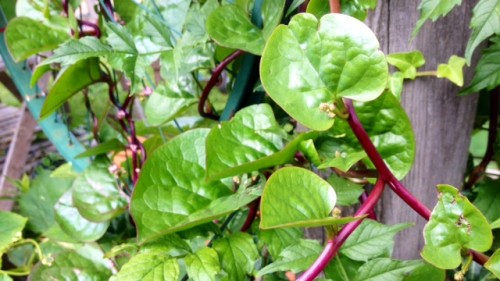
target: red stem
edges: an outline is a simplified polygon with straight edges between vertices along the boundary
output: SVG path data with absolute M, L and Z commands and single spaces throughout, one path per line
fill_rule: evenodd
M 340 0 L 331 0 L 329 1 L 330 7 L 330 12 L 333 13 L 341 13 L 341 9 Z
M 201 116 L 207 118 L 218 120 L 219 116 L 209 112 L 205 112 L 205 105 L 208 98 L 210 92 L 217 83 L 220 76 L 222 72 L 226 67 L 229 64 L 237 58 L 245 53 L 245 52 L 241 50 L 237 50 L 222 61 L 214 70 L 201 95 L 200 100 L 198 106 L 198 111 Z
M 257 213 L 260 203 L 260 198 L 257 199 L 251 203 L 250 202 L 249 211 L 247 217 L 243 225 L 240 230 L 241 232 L 245 232 L 250 229 L 251 226 L 256 217 Z
M 368 193 L 366 191 L 362 193 L 359 199 L 362 204 L 367 201 L 368 197 Z M 368 218 L 372 219 L 373 220 L 377 220 L 377 217 L 373 208 L 368 214 Z
M 361 223 L 363 219 L 349 223 L 343 227 L 335 238 L 328 240 L 324 250 L 312 266 L 299 277 L 296 281 L 307 281 L 314 280 L 324 269 L 335 255 L 346 240 Z M 367 199 L 358 210 L 355 214 L 355 216 L 360 216 L 369 214 L 373 209 L 380 198 L 383 192 L 385 184 L 383 180 L 380 177 L 377 181 L 373 190 Z

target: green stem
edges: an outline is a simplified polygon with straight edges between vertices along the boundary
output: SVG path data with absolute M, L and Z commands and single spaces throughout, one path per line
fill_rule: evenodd
M 423 72 L 418 72 L 416 73 L 416 77 L 434 76 L 437 76 L 437 71 L 421 71 Z

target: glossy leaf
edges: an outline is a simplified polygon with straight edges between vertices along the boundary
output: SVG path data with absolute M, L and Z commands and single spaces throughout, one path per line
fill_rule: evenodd
M 358 152 L 346 153 L 340 154 L 335 156 L 335 158 L 327 160 L 327 161 L 317 167 L 320 169 L 323 169 L 333 167 L 337 168 L 343 172 L 347 172 L 352 166 L 366 157 L 367 157 L 366 152 L 362 151 L 356 151 Z
M 181 238 L 176 234 L 172 234 L 168 235 L 164 235 L 156 239 L 147 242 L 140 245 L 140 253 L 156 254 L 161 255 L 168 255 L 173 257 L 182 256 L 192 253 L 192 250 L 188 242 Z
M 10 244 L 22 238 L 22 230 L 24 229 L 27 219 L 17 214 L 10 212 L 0 211 L 0 256 L 7 250 Z
M 52 28 L 36 20 L 26 17 L 21 16 L 13 19 L 9 22 L 5 31 L 5 39 L 11 55 L 17 61 L 22 61 L 36 54 L 54 50 L 62 43 L 69 39 L 69 34 L 60 30 Z
M 464 82 L 463 73 L 463 68 L 467 61 L 463 58 L 454 55 L 449 58 L 448 64 L 442 64 L 438 65 L 437 74 L 437 78 L 446 78 L 458 86 L 462 87 Z
M 231 4 L 219 7 L 208 17 L 206 25 L 207 31 L 211 38 L 220 45 L 228 48 L 239 49 L 249 52 L 256 55 L 261 55 L 265 44 L 264 34 L 261 29 L 260 29 L 252 23 L 246 11 L 237 5 Z
M 500 218 L 490 224 L 491 229 L 495 229 L 500 228 Z
M 378 257 L 392 251 L 394 244 L 394 238 L 396 234 L 403 230 L 412 226 L 412 224 L 407 223 L 388 226 L 366 218 L 361 224 L 348 238 L 341 249 L 341 253 L 353 260 L 362 261 L 367 261 L 370 259 Z
M 329 14 L 322 17 L 319 22 L 312 14 L 301 13 L 293 17 L 288 26 L 282 25 L 277 27 L 268 41 L 261 60 L 260 69 L 262 83 L 266 91 L 285 111 L 302 124 L 314 130 L 325 130 L 333 126 L 333 119 L 329 117 L 327 113 L 320 111 L 320 103 L 332 103 L 334 99 L 345 97 L 363 101 L 372 100 L 381 94 L 386 85 L 388 77 L 388 69 L 385 57 L 379 50 L 379 44 L 375 36 L 369 28 L 361 22 L 351 17 L 340 14 Z
M 284 10 L 286 0 L 276 0 L 274 1 L 263 1 L 262 5 L 261 10 L 263 25 L 263 37 L 267 40 L 273 31 L 276 26 L 281 22 Z
M 29 191 L 20 195 L 19 202 L 20 214 L 28 218 L 27 227 L 35 233 L 43 233 L 56 224 L 54 214 L 54 206 L 62 195 L 69 189 L 70 189 L 74 179 L 64 179 L 51 176 L 51 172 L 46 170 L 40 170 L 37 176 L 32 181 Z
M 308 170 L 296 167 L 285 167 L 273 173 L 267 182 L 262 196 L 261 205 L 261 218 L 260 227 L 264 229 L 272 228 L 308 226 L 312 223 L 324 220 L 327 221 L 332 218 L 330 214 L 336 203 L 336 195 L 334 189 L 325 181 L 319 176 Z
M 60 72 L 53 85 L 50 89 L 42 108 L 41 114 L 40 118 L 45 118 L 51 114 L 66 102 L 70 98 L 84 88 L 94 83 L 101 81 L 102 78 L 98 58 L 89 58 L 77 62 L 67 67 Z
M 105 222 L 119 215 L 125 211 L 128 206 L 128 201 L 125 195 L 120 191 L 115 178 L 108 170 L 110 164 L 105 161 L 95 160 L 85 171 L 76 178 L 72 186 L 72 193 L 73 203 L 83 217 L 94 222 Z
M 400 70 L 404 78 L 415 79 L 417 70 L 415 70 L 425 64 L 425 59 L 423 55 L 420 51 L 411 51 L 413 52 L 394 53 L 387 55 L 387 62 Z
M 156 149 L 144 165 L 132 197 L 131 212 L 137 225 L 139 242 L 143 242 L 161 235 L 171 227 L 179 224 L 193 214 L 203 209 L 215 199 L 230 195 L 230 190 L 219 181 L 209 183 L 205 182 L 205 142 L 209 129 L 197 129 L 181 134 L 164 145 Z
M 494 253 L 488 260 L 484 265 L 484 267 L 494 274 L 496 277 L 500 279 L 500 249 L 497 249 Z
M 197 281 L 216 281 L 215 275 L 219 273 L 221 270 L 217 253 L 214 249 L 210 248 L 203 248 L 194 254 L 186 256 L 185 261 L 188 275 L 192 280 Z
M 296 244 L 288 247 L 284 249 L 276 259 L 270 264 L 261 269 L 256 275 L 260 276 L 268 274 L 279 271 L 290 271 L 296 273 L 303 271 L 313 264 L 323 250 L 323 247 L 315 240 L 306 240 L 302 239 Z
M 398 71 L 393 73 L 392 73 L 388 81 L 387 89 L 398 99 L 396 100 L 401 100 L 401 94 L 402 96 L 404 78 L 402 73 Z
M 161 73 L 165 79 L 169 81 L 170 88 L 176 92 L 180 92 L 171 86 L 183 80 L 186 76 L 190 76 L 192 71 L 202 68 L 214 68 L 213 62 L 214 44 L 203 41 L 200 43 L 197 42 L 192 44 L 184 43 L 183 44 L 179 43 L 173 49 L 162 52 L 160 57 Z M 194 96 L 191 92 L 190 97 Z
M 240 232 L 241 233 L 236 233 L 228 237 L 219 239 L 214 241 L 213 246 L 219 257 L 221 268 L 228 274 L 228 280 L 245 280 L 245 276 L 253 272 L 255 263 L 259 258 L 259 254 L 251 236 L 249 234 Z
M 370 9 L 374 10 L 377 6 L 377 0 L 358 0 L 354 1 L 350 0 L 341 0 L 341 9 L 343 14 L 346 14 L 356 18 L 359 20 L 364 21 L 366 18 L 368 14 L 368 10 Z
M 427 263 L 421 263 L 421 265 L 420 265 L 414 269 L 411 273 L 404 277 L 403 281 L 419 281 L 423 280 L 430 281 L 441 281 L 445 280 L 446 276 L 446 271 L 435 267 Z
M 237 173 L 239 174 L 247 172 L 239 166 L 255 161 L 278 152 L 284 147 L 283 139 L 286 135 L 276 121 L 271 107 L 267 104 L 260 104 L 247 107 L 237 112 L 233 118 L 229 121 L 213 127 L 207 138 L 207 175 L 209 179 L 216 179 L 226 177 Z M 233 172 L 234 168 L 239 168 L 237 172 Z M 258 166 L 256 169 L 263 168 Z M 226 149 L 231 146 L 230 150 Z
M 70 189 L 61 197 L 55 206 L 55 219 L 64 232 L 75 240 L 86 242 L 95 241 L 104 235 L 109 225 L 109 221 L 103 222 L 93 222 L 86 219 L 78 212 L 78 210 L 73 203 L 72 193 L 72 189 Z
M 426 21 L 430 20 L 435 21 L 441 17 L 446 15 L 456 6 L 461 4 L 463 0 L 440 1 L 442 0 L 422 0 L 418 8 L 420 12 L 420 17 L 416 24 L 415 28 L 412 34 L 412 37 L 415 37 L 419 31 Z
M 116 152 L 122 151 L 125 149 L 125 145 L 122 142 L 115 138 L 109 140 L 99 144 L 93 147 L 88 149 L 84 152 L 76 156 L 76 158 L 82 158 L 91 157 L 99 155 L 108 153 L 113 151 Z
M 438 185 L 439 195 L 439 200 L 432 213 L 429 221 L 424 228 L 425 245 L 421 254 L 426 261 L 439 268 L 446 269 L 453 269 L 459 266 L 462 260 L 461 253 L 462 249 L 470 249 L 482 252 L 487 250 L 491 247 L 493 239 L 492 232 L 486 219 L 476 207 L 470 203 L 466 197 L 460 194 L 454 187 L 447 185 Z
M 284 229 L 279 229 L 259 230 L 258 234 L 259 240 L 263 241 L 266 246 L 272 258 L 276 259 L 281 252 L 287 247 L 298 243 L 300 239 L 304 237 L 304 233 L 302 229 L 298 228 L 282 228 Z
M 363 103 L 354 103 L 356 112 L 360 120 L 375 146 L 390 169 L 398 179 L 402 179 L 411 169 L 415 155 L 415 139 L 410 121 L 404 110 L 396 97 L 390 93 L 386 92 L 374 101 Z M 330 134 L 336 138 L 320 138 L 316 146 L 323 157 L 334 157 L 336 153 L 351 153 L 363 150 L 355 136 L 346 121 L 338 119 Z M 373 169 L 373 164 L 367 160 L 366 164 Z
M 468 94 L 476 92 L 485 89 L 489 91 L 492 90 L 500 84 L 500 36 L 497 36 L 491 39 L 491 45 L 484 50 L 482 55 L 475 69 L 474 75 L 470 85 L 463 89 L 462 88 L 461 94 Z
M 499 218 L 500 218 L 500 207 L 498 203 L 500 199 L 500 192 L 499 188 L 500 181 L 486 178 L 486 180 L 478 185 L 474 190 L 478 194 L 473 202 L 474 204 L 481 212 L 486 218 L 487 220 L 491 222 Z
M 89 244 L 85 244 L 83 247 L 77 246 L 75 250 L 66 249 L 61 252 L 55 254 L 54 261 L 49 265 L 38 265 L 30 275 L 30 280 L 65 280 L 69 281 L 92 280 L 108 280 L 111 276 L 111 265 L 109 261 L 102 258 L 103 253 L 97 245 Z
M 139 254 L 135 256 L 122 267 L 119 273 L 110 280 L 117 281 L 152 281 L 175 280 L 179 279 L 180 271 L 178 263 L 176 259 L 162 254 L 151 254 L 147 253 L 145 254 Z
M 332 174 L 328 179 L 329 184 L 334 187 L 337 196 L 337 200 L 336 205 L 341 206 L 350 206 L 354 204 L 359 203 L 359 198 L 364 191 L 363 186 L 352 182 L 336 175 L 337 174 Z
M 168 121 L 172 120 L 177 115 L 181 113 L 194 104 L 198 102 L 198 99 L 189 93 L 183 91 L 176 87 L 171 86 L 159 86 L 149 98 L 146 105 L 145 110 L 146 118 L 151 126 L 158 126 L 163 124 Z
M 465 57 L 469 63 L 475 49 L 482 41 L 495 34 L 500 34 L 500 25 L 498 24 L 500 21 L 500 0 L 480 0 L 475 6 L 473 10 L 473 15 L 471 19 L 470 26 L 472 30 L 465 52 Z
M 369 261 L 359 268 L 359 273 L 355 280 L 358 281 L 398 281 L 403 279 L 403 277 L 419 266 L 422 263 L 418 260 L 403 261 L 397 260 L 392 260 L 388 258 L 380 258 Z

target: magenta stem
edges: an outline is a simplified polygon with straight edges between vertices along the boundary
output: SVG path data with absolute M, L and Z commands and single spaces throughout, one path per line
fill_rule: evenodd
M 298 278 L 297 281 L 309 281 L 313 280 L 321 273 L 331 260 L 337 253 L 340 248 L 347 239 L 361 223 L 363 219 L 362 219 L 349 223 L 343 227 L 335 238 L 328 240 L 328 241 L 323 251 L 313 265 Z M 373 209 L 381 197 L 385 186 L 384 182 L 380 177 L 377 181 L 373 190 L 366 200 L 354 215 L 357 216 L 361 216 L 369 214 Z

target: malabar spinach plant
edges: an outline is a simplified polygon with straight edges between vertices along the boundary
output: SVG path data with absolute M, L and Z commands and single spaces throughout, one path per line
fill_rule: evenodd
M 38 169 L 33 180 L 21 180 L 16 212 L 0 212 L 1 280 L 12 280 L 12 276 L 27 276 L 33 280 L 314 280 L 445 280 L 447 274 L 456 280 L 486 280 L 500 278 L 500 253 L 493 241 L 493 230 L 500 227 L 499 180 L 483 176 L 489 163 L 497 160 L 498 76 L 500 1 L 480 0 L 474 9 L 471 23 L 472 33 L 464 58 L 453 56 L 434 71 L 418 71 L 426 63 L 422 52 L 384 54 L 374 33 L 362 21 L 377 4 L 376 0 L 340 1 L 336 0 L 170 1 L 99 0 L 92 8 L 97 17 L 83 18 L 83 1 L 16 0 L 15 14 L 3 4 L 3 10 L 11 19 L 4 33 L 11 55 L 19 62 L 35 55 L 39 62 L 33 73 L 32 86 L 43 77 L 48 77 L 47 96 L 39 120 L 54 112 L 67 116 L 73 129 L 88 132 L 89 149 L 78 157 L 92 157 L 92 163 L 83 173 L 76 173 L 68 163 L 53 171 Z M 489 92 L 489 116 L 483 119 L 472 139 L 475 143 L 487 139 L 486 151 L 470 151 L 479 160 L 464 184 L 466 196 L 450 185 L 437 186 L 438 204 L 430 211 L 400 181 L 410 171 L 415 155 L 415 141 L 410 121 L 400 103 L 404 81 L 426 76 L 445 78 L 463 87 L 462 69 L 484 40 L 490 40 L 479 61 L 474 78 L 462 93 Z M 384 192 L 394 192 L 428 222 L 424 230 L 425 245 L 420 260 L 396 260 L 391 258 L 394 235 L 413 224 L 386 225 L 378 222 L 374 209 Z M 462 1 L 422 0 L 414 37 L 425 22 L 443 17 Z M 304 236 L 304 228 L 322 227 L 328 236 L 324 244 Z M 357 210 L 351 215 L 345 211 L 349 205 Z M 390 73 L 389 64 L 397 70 Z

